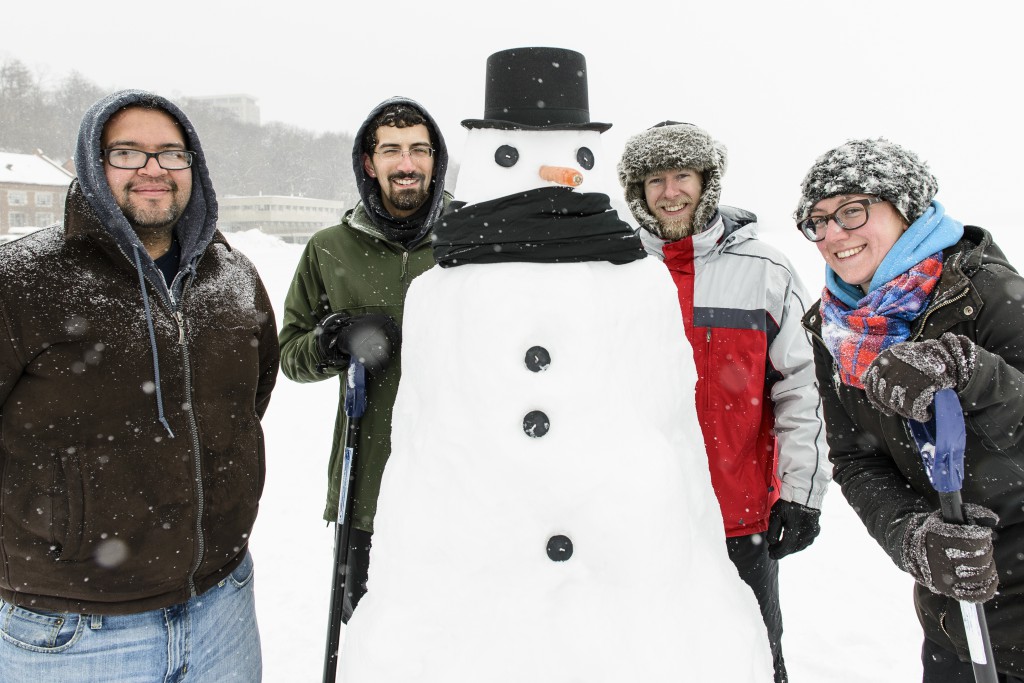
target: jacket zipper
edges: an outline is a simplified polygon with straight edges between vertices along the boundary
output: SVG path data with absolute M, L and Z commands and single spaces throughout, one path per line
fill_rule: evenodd
M 706 328 L 706 344 L 704 370 L 705 384 L 710 383 L 711 371 L 711 351 L 712 327 Z M 705 390 L 703 400 L 705 410 L 710 410 L 711 405 L 710 394 L 710 390 Z
M 928 319 L 934 312 L 938 310 L 954 303 L 967 296 L 969 289 L 965 287 L 961 292 L 954 297 L 938 304 L 926 312 L 913 336 L 908 341 L 915 341 L 919 339 L 923 333 Z
M 179 344 L 181 351 L 184 373 L 186 397 L 189 407 L 187 411 L 189 427 L 192 439 L 194 477 L 197 503 L 197 512 L 195 526 L 198 548 L 195 560 L 189 574 L 188 581 L 189 592 L 192 597 L 196 596 L 195 576 L 202 562 L 205 551 L 205 542 L 202 529 L 202 520 L 205 513 L 205 498 L 201 465 L 201 452 L 193 396 L 189 350 L 185 338 L 185 322 L 183 314 L 179 309 L 172 313 L 179 327 Z

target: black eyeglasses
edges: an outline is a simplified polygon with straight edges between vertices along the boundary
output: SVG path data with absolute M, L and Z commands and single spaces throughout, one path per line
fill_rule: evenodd
M 839 206 L 834 213 L 826 215 L 812 216 L 803 219 L 796 224 L 798 228 L 809 241 L 816 242 L 822 241 L 826 235 L 829 221 L 834 220 L 837 225 L 844 230 L 851 231 L 863 227 L 869 219 L 868 206 L 885 201 L 877 196 L 863 199 L 852 200 Z
M 391 161 L 402 159 L 407 153 L 413 160 L 425 160 L 431 158 L 434 151 L 431 147 L 424 145 L 418 145 L 405 150 L 398 147 L 389 147 L 375 151 L 374 153 L 386 160 Z
M 168 150 L 152 153 L 139 150 L 120 148 L 111 148 L 103 151 L 107 161 L 113 167 L 123 169 L 139 169 L 145 167 L 150 158 L 155 158 L 159 166 L 166 170 L 183 170 L 188 168 L 193 164 L 194 152 L 183 150 Z

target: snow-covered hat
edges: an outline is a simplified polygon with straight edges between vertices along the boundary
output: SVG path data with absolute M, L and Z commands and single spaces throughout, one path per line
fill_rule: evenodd
M 581 53 L 568 49 L 548 47 L 523 47 L 500 51 L 488 56 L 486 77 L 484 119 L 465 119 L 461 124 L 467 128 L 493 128 L 511 130 L 596 130 L 604 133 L 612 124 L 590 122 L 586 59 Z
M 626 202 L 639 224 L 653 234 L 661 236 L 660 223 L 648 208 L 643 187 L 644 180 L 651 174 L 681 168 L 690 168 L 702 173 L 703 189 L 701 197 L 694 211 L 692 224 L 695 232 L 703 230 L 717 209 L 721 193 L 721 179 L 727 168 L 728 155 L 725 146 L 713 139 L 708 132 L 693 124 L 670 121 L 664 121 L 639 134 L 633 136 L 627 141 L 618 168 L 619 180 L 625 191 Z
M 827 152 L 817 159 L 802 181 L 800 201 L 793 217 L 798 221 L 806 217 L 819 200 L 843 194 L 864 194 L 878 196 L 895 206 L 911 224 L 926 211 L 938 189 L 937 181 L 923 161 L 913 152 L 882 138 L 874 139 L 852 140 Z

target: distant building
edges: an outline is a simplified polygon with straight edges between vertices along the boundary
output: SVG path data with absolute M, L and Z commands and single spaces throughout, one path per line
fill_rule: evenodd
M 261 117 L 260 110 L 255 97 L 243 94 L 235 94 L 233 95 L 196 96 L 186 98 L 187 102 L 201 103 L 229 113 L 239 121 L 246 124 L 261 125 Z
M 305 243 L 313 233 L 322 228 L 339 223 L 346 206 L 341 201 L 289 196 L 218 196 L 219 213 L 218 226 L 222 231 L 237 231 L 258 229 L 267 234 L 277 236 L 287 242 L 296 243 Z
M 0 152 L 0 238 L 11 233 L 23 233 L 25 229 L 45 227 L 63 220 L 66 193 L 74 175 L 43 155 L 40 150 L 35 155 Z

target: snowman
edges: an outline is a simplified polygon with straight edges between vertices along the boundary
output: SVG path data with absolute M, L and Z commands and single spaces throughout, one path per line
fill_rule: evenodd
M 755 599 L 730 562 L 693 402 L 696 374 L 671 278 L 660 262 L 645 256 L 638 239 L 613 209 L 614 163 L 601 149 L 601 135 L 610 125 L 590 121 L 584 56 L 556 48 L 519 48 L 496 53 L 488 59 L 484 118 L 466 120 L 467 140 L 455 192 L 459 203 L 436 226 L 435 267 L 412 282 L 404 313 L 402 377 L 393 415 L 392 452 L 384 474 L 370 558 L 368 590 L 347 626 L 339 668 L 345 683 L 432 683 L 769 682 L 773 673 L 767 638 Z

